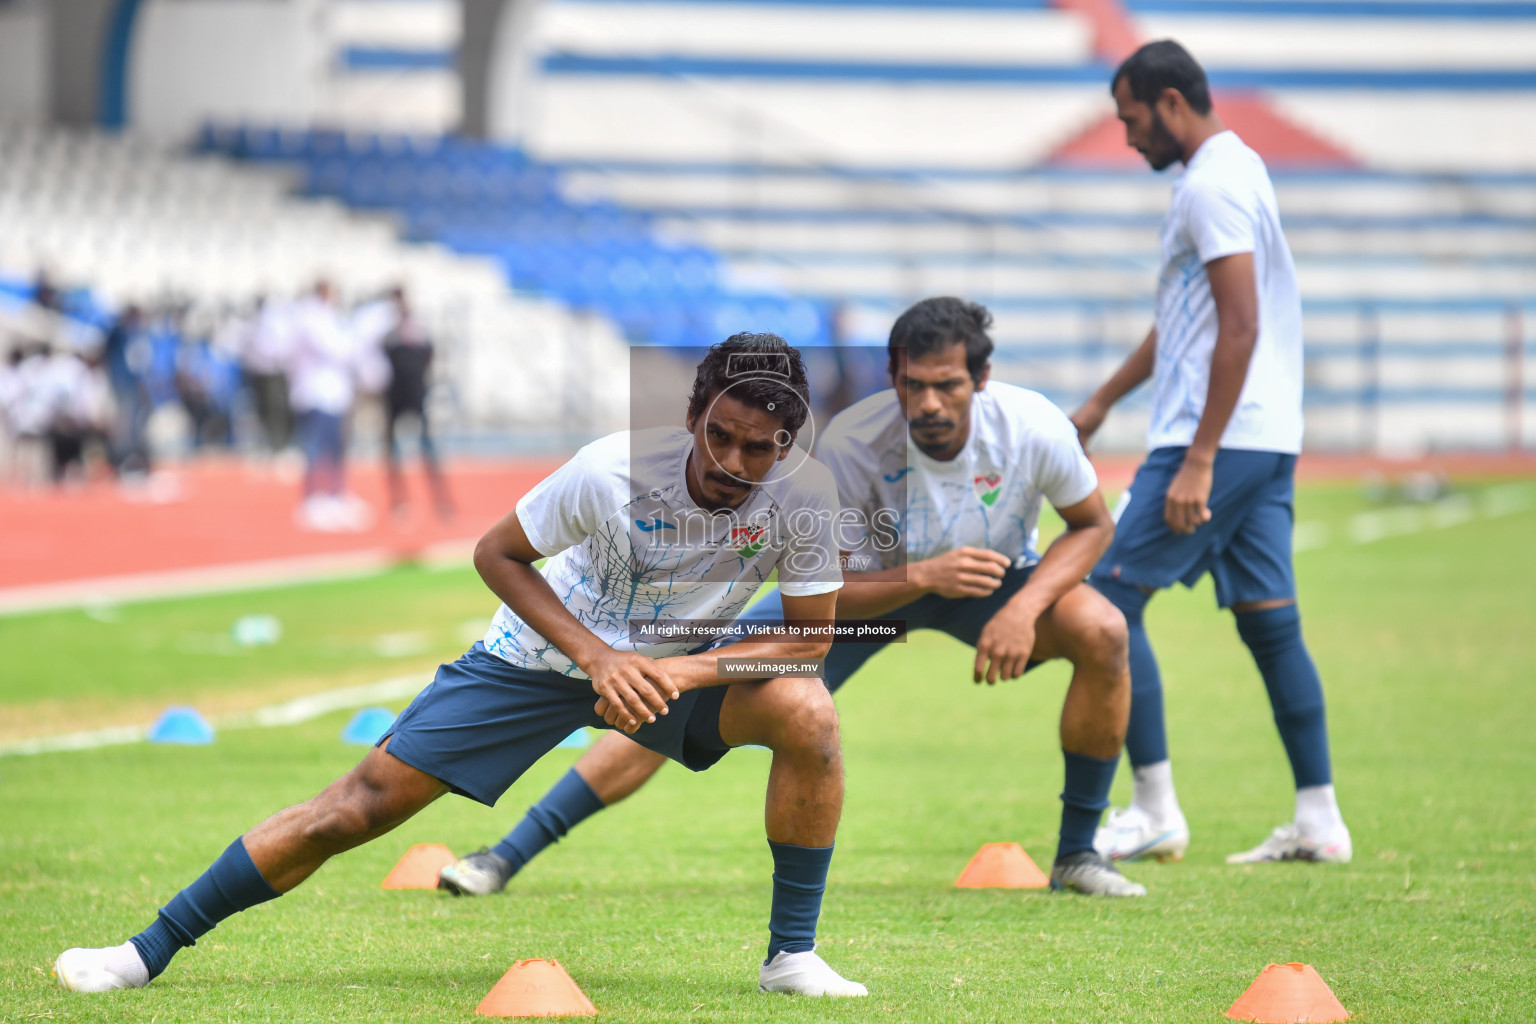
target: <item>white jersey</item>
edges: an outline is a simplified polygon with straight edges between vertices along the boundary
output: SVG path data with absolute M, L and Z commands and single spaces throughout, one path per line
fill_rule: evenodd
M 699 508 L 688 494 L 685 473 L 694 437 L 681 427 L 611 434 L 581 449 L 574 458 L 527 493 L 516 505 L 516 514 L 533 547 L 549 558 L 540 571 L 573 616 L 610 647 L 658 658 L 688 653 L 702 645 L 698 639 L 653 643 L 636 634 L 633 624 L 691 620 L 734 620 L 776 568 L 780 590 L 790 596 L 810 596 L 840 589 L 842 581 L 833 529 L 838 510 L 836 486 L 827 467 L 797 451 L 780 461 L 734 514 L 712 515 Z M 499 608 L 483 641 L 488 651 L 517 666 L 586 678 L 569 657 L 504 605 Z
M 1190 445 L 1205 406 L 1218 327 L 1217 314 L 1205 265 L 1223 256 L 1252 252 L 1258 297 L 1259 326 L 1256 345 L 1239 402 L 1220 441 L 1220 447 L 1299 454 L 1302 441 L 1303 338 L 1300 299 L 1293 259 L 1282 231 L 1275 192 L 1261 158 L 1229 130 L 1205 140 L 1173 187 L 1170 208 L 1161 232 L 1162 267 L 1157 288 L 1156 311 L 1157 336 L 1149 448 Z
M 925 560 L 962 546 L 989 549 L 1027 563 L 1036 561 L 1037 524 L 1043 498 L 1059 509 L 1087 499 L 1099 485 L 1068 417 L 1043 395 L 1017 386 L 992 381 L 971 399 L 969 437 L 959 454 L 949 462 L 932 459 L 911 442 L 906 421 L 894 389 L 880 392 L 849 407 L 830 422 L 818 440 L 817 454 L 837 479 L 846 524 L 851 509 L 870 529 L 845 526 L 840 539 L 846 551 L 874 554 L 881 569 L 912 561 Z M 883 523 L 894 520 L 900 544 L 887 544 Z
M 354 400 L 356 363 L 359 349 L 356 339 L 344 315 L 333 306 L 317 298 L 310 298 L 296 305 L 291 314 L 293 342 L 288 373 L 291 406 L 298 412 L 316 411 L 340 417 L 350 411 Z

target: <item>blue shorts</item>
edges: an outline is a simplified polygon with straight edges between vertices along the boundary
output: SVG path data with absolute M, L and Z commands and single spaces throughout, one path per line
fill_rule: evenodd
M 909 632 L 921 629 L 936 629 L 974 647 L 985 625 L 1027 582 L 1035 567 L 1031 566 L 1008 569 L 999 588 L 985 598 L 949 598 L 931 594 L 883 615 L 882 619 L 905 620 Z M 891 642 L 856 642 L 834 641 L 827 656 L 824 683 L 834 693 L 866 662 Z M 784 616 L 780 592 L 776 589 L 745 610 L 740 620 L 748 622 L 779 622 Z M 1041 662 L 1031 661 L 1025 671 L 1036 668 Z
M 1153 450 L 1136 473 L 1120 515 L 1113 543 L 1089 578 L 1094 581 L 1115 580 L 1156 591 L 1180 582 L 1192 587 L 1207 571 L 1212 575 L 1220 608 L 1257 601 L 1294 599 L 1296 591 L 1292 562 L 1293 510 L 1295 455 L 1235 449 L 1219 449 L 1213 468 L 1213 483 L 1209 504 L 1213 519 L 1190 534 L 1174 534 L 1163 517 L 1166 492 L 1182 464 L 1185 448 L 1172 447 Z
M 589 680 L 546 671 L 519 668 L 488 652 L 479 641 L 455 662 L 440 666 L 432 683 L 405 709 L 379 743 L 390 740 L 388 753 L 445 783 L 458 793 L 491 807 L 520 776 L 562 740 L 581 727 L 611 728 L 593 711 L 597 699 Z M 730 749 L 719 736 L 719 716 L 727 685 L 687 691 L 655 723 L 642 725 L 631 739 L 696 771 L 708 769 Z

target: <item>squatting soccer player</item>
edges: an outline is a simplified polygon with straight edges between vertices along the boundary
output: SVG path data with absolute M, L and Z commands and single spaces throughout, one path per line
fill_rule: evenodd
M 989 381 L 990 316 L 984 308 L 953 298 L 934 298 L 916 304 L 897 320 L 890 336 L 890 366 L 894 387 L 863 400 L 833 418 L 817 442 L 818 457 L 831 468 L 853 529 L 840 537 L 850 568 L 836 608 L 839 619 L 904 618 L 909 629 L 939 629 L 975 647 L 974 680 L 1013 680 L 1044 660 L 1066 658 L 1074 667 L 1059 732 L 1066 766 L 1059 849 L 1050 875 L 1054 886 L 1091 894 L 1132 897 L 1146 894 L 1093 850 L 1093 837 L 1117 766 L 1130 697 L 1122 616 L 1083 580 L 1110 542 L 1114 527 L 1093 471 L 1065 414 L 1036 392 Z M 637 790 L 661 765 L 663 757 L 615 734 L 603 737 L 496 848 L 471 855 L 442 870 L 442 887 L 473 896 L 499 891 L 527 861 L 581 820 Z M 833 692 L 885 644 L 834 640 L 824 679 Z M 1055 506 L 1069 528 L 1041 557 L 1032 550 L 1042 499 Z M 769 623 L 790 613 L 789 602 L 769 596 L 751 609 L 744 619 Z
M 631 623 L 733 619 L 775 568 L 790 619 L 830 620 L 841 580 L 832 522 L 838 511 L 836 487 L 827 468 L 803 456 L 791 471 L 785 460 L 806 417 L 808 390 L 800 354 L 774 335 L 738 335 L 713 348 L 697 368 L 686 426 L 616 434 L 595 442 L 530 491 L 477 545 L 474 563 L 487 585 L 503 602 L 482 641 L 438 673 L 359 766 L 307 802 L 280 812 L 233 842 L 204 875 L 173 898 L 148 928 L 119 947 L 67 950 L 53 972 L 67 989 L 92 992 L 143 986 L 223 918 L 291 891 L 331 857 L 381 836 L 449 790 L 490 805 L 531 765 L 579 726 L 614 727 L 632 736 L 637 747 L 704 771 L 735 745 L 758 744 L 773 750 L 765 825 L 775 867 L 768 956 L 758 973 L 761 989 L 817 996 L 863 996 L 865 987 L 842 978 L 814 953 L 815 931 L 843 799 L 838 723 L 830 696 L 817 678 L 773 678 L 721 684 L 718 649 L 689 654 L 698 643 L 640 643 Z M 728 648 L 737 658 L 818 658 L 826 652 L 826 641 L 745 640 Z
M 1300 301 L 1292 257 L 1282 232 L 1275 194 L 1263 161 L 1216 117 L 1202 67 L 1177 43 L 1162 40 L 1142 47 L 1117 70 L 1111 89 L 1129 141 L 1157 171 L 1183 162 L 1161 235 L 1162 267 L 1157 290 L 1155 326 L 1136 352 L 1073 417 L 1086 444 L 1115 402 L 1149 378 L 1154 382 L 1148 456 L 1133 479 L 1113 545 L 1092 573 L 1092 583 L 1123 612 L 1129 627 L 1133 699 L 1126 745 L 1134 776 L 1134 801 L 1101 829 L 1096 845 L 1107 856 L 1180 858 L 1190 837 L 1174 791 L 1164 726 L 1161 680 L 1142 620 L 1150 595 L 1179 581 L 1191 586 L 1208 571 L 1213 577 L 1219 606 L 1233 610 L 1238 632 L 1262 674 L 1296 785 L 1295 817 L 1254 849 L 1227 857 L 1232 864 L 1291 859 L 1348 862 L 1352 843 L 1334 797 L 1322 685 L 1302 638 L 1292 563 L 1294 466 L 1302 443 L 1303 340 Z

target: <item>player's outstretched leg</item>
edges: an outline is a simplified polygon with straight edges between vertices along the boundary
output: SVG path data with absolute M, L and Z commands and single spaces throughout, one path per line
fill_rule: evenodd
M 1145 628 L 1143 614 L 1151 594 L 1143 589 L 1117 580 L 1094 578 L 1091 584 L 1125 615 L 1131 678 L 1131 705 L 1125 747 L 1133 775 L 1133 797 L 1125 811 L 1111 811 L 1105 825 L 1097 830 L 1094 847 L 1105 856 L 1119 861 L 1152 857 L 1161 861 L 1182 859 L 1188 847 L 1189 829 L 1175 792 L 1167 743 L 1160 671 Z
M 278 813 L 233 842 L 203 875 L 167 903 L 150 926 L 122 945 L 100 949 L 69 949 L 57 959 L 51 971 L 61 986 L 82 993 L 141 987 L 164 971 L 173 956 L 233 914 L 282 895 L 300 884 L 329 858 L 387 833 L 447 790 L 440 781 L 398 760 L 381 747 L 371 750 L 360 764 L 311 800 Z
M 472 853 L 441 869 L 438 887 L 458 895 L 486 895 L 502 891 L 513 876 L 548 845 L 556 842 L 587 817 L 630 796 L 652 777 L 667 758 L 648 749 L 617 731 L 609 731 L 530 809 L 522 820 L 495 846 Z
M 1332 780 L 1324 698 L 1320 678 L 1303 640 L 1299 612 L 1294 601 L 1234 605 L 1234 612 L 1238 630 L 1260 670 L 1272 704 L 1274 718 L 1292 767 L 1296 789 L 1295 820 L 1275 829 L 1269 838 L 1255 848 L 1228 856 L 1228 863 L 1250 863 L 1279 860 L 1302 860 L 1345 863 L 1352 858 L 1352 840 L 1338 808 Z
M 1130 699 L 1130 681 L 1126 658 L 1126 630 L 1124 619 L 1108 601 L 1091 588 L 1081 584 L 1066 594 L 1038 621 L 1034 659 L 1066 658 L 1073 663 L 1073 675 L 1063 708 L 1060 729 L 1065 768 L 1060 839 L 1051 875 L 1051 888 L 1105 896 L 1143 896 L 1146 888 L 1127 879 L 1093 847 L 1094 834 L 1107 801 L 1124 739 Z
M 838 722 L 831 695 L 819 679 L 778 679 L 732 685 L 723 701 L 719 722 L 720 737 L 728 746 L 761 745 L 772 751 L 765 815 L 766 832 L 774 864 L 769 948 L 758 977 L 761 991 L 835 997 L 868 995 L 864 985 L 844 979 L 815 953 L 816 930 L 843 802 L 843 777 Z

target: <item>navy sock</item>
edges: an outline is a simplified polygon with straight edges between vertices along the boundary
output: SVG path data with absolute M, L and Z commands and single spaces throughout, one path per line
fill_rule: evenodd
M 1332 783 L 1324 698 L 1320 678 L 1302 638 L 1299 610 L 1294 603 L 1283 607 L 1234 614 L 1239 632 L 1261 672 L 1271 702 L 1277 726 L 1291 764 L 1297 789 Z
M 514 874 L 546 847 L 564 837 L 570 829 L 606 806 L 582 776 L 573 768 L 566 773 L 537 804 L 531 807 L 521 822 L 491 850 L 512 864 Z
M 1133 769 L 1168 760 L 1162 683 L 1159 668 L 1144 626 L 1143 611 L 1151 596 L 1137 587 L 1114 580 L 1093 579 L 1092 584 L 1122 612 L 1127 622 L 1132 689 L 1130 714 L 1125 744 L 1126 752 Z
M 280 895 L 263 877 L 246 850 L 242 838 L 237 838 L 202 876 L 184 889 L 160 910 L 157 919 L 145 930 L 131 939 L 148 969 L 151 980 L 163 972 L 173 956 L 183 948 L 191 946 L 220 921 L 236 913 L 276 898 Z
M 1063 804 L 1059 845 L 1057 853 L 1059 859 L 1070 854 L 1093 849 L 1094 834 L 1103 811 L 1108 806 L 1110 790 L 1118 763 L 1118 757 L 1105 759 L 1063 750 L 1065 765 L 1065 783 L 1061 798 Z
M 769 925 L 770 937 L 766 962 L 771 960 L 781 951 L 796 953 L 814 950 L 816 929 L 829 868 L 835 846 L 816 848 L 774 843 L 769 841 L 774 863 L 772 905 Z

